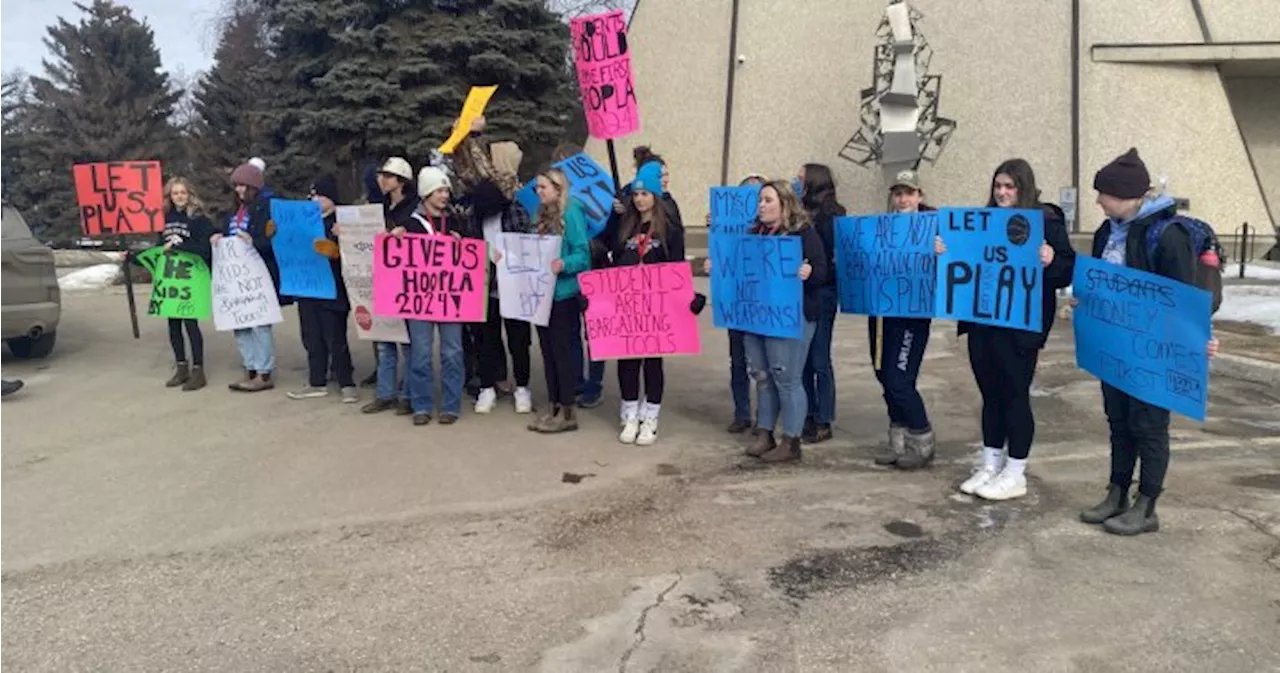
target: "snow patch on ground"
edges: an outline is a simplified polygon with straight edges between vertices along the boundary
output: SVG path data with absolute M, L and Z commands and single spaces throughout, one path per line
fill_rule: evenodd
M 97 291 L 113 286 L 122 281 L 122 272 L 119 264 L 100 264 L 74 271 L 63 276 L 58 279 L 60 289 L 65 292 L 74 292 Z
M 1262 285 L 1228 285 L 1223 287 L 1223 301 L 1219 311 L 1215 314 L 1214 319 L 1228 320 L 1254 323 L 1266 327 L 1273 333 L 1280 333 L 1280 286 Z
M 1280 280 L 1280 266 L 1259 264 L 1246 264 L 1245 269 L 1245 277 L 1249 279 L 1268 280 Z M 1238 278 L 1239 265 L 1229 265 L 1225 270 L 1227 277 Z

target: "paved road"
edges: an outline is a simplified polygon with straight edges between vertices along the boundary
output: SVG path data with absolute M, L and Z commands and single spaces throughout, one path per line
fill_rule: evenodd
M 1044 356 L 1035 392 L 1039 424 L 1030 497 L 1011 504 L 978 503 L 955 492 L 978 440 L 976 388 L 945 324 L 935 328 L 921 385 L 942 440 L 939 462 L 930 471 L 904 474 L 873 468 L 866 457 L 883 430 L 884 414 L 867 361 L 864 321 L 842 317 L 838 330 L 839 432 L 796 467 L 761 469 L 742 463 L 739 442 L 720 431 L 729 411 L 724 337 L 704 321 L 705 355 L 669 362 L 661 441 L 649 449 L 620 446 L 613 440 L 616 396 L 584 418 L 582 433 L 554 438 L 530 435 L 508 407 L 484 420 L 468 413 L 457 426 L 413 428 L 405 418 L 363 415 L 333 398 L 295 403 L 280 391 L 249 397 L 226 391 L 237 365 L 230 335 L 208 334 L 212 387 L 194 394 L 164 390 L 169 361 L 163 323 L 143 317 L 143 340 L 130 339 L 121 294 L 68 296 L 58 352 L 44 365 L 4 360 L 5 375 L 26 378 L 29 390 L 3 403 L 3 667 L 11 671 L 124 670 L 259 671 L 1260 671 L 1280 668 L 1280 391 L 1216 378 L 1209 423 L 1175 422 L 1175 452 L 1159 534 L 1121 540 L 1075 521 L 1076 510 L 1097 500 L 1108 468 L 1097 384 L 1074 368 L 1068 330 L 1061 325 Z M 291 309 L 279 337 L 283 387 L 303 382 L 303 356 Z M 361 346 L 357 366 L 367 373 L 372 355 Z M 591 476 L 565 484 L 565 473 Z

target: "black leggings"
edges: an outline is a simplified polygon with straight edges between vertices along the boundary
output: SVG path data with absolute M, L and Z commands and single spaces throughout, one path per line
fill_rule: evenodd
M 560 407 L 572 407 L 575 399 L 575 387 L 583 369 L 581 358 L 581 317 L 579 300 L 576 296 L 568 299 L 555 301 L 552 306 L 548 327 L 538 327 L 540 348 L 543 356 L 549 399 L 552 405 Z
M 481 388 L 488 388 L 507 378 L 507 352 L 509 351 L 516 387 L 528 387 L 531 367 L 530 349 L 532 338 L 531 324 L 523 321 L 501 318 L 498 298 L 492 297 L 489 301 L 487 322 L 481 325 L 478 370 Z M 506 344 L 504 350 L 503 335 L 504 326 L 506 333 Z
M 982 428 L 984 447 L 1001 448 L 1007 444 L 1009 457 L 1015 459 L 1027 459 L 1035 433 L 1035 423 L 1030 401 L 1030 387 L 1035 373 L 1039 349 L 1026 349 L 1018 344 L 1018 331 L 1010 329 L 981 326 L 973 328 L 968 337 L 968 346 L 970 363 L 983 398 L 982 413 Z
M 203 337 L 197 321 L 193 319 L 168 318 L 169 336 L 176 363 L 187 363 L 182 332 L 184 325 L 191 344 L 192 357 L 191 365 L 203 367 Z
M 665 381 L 662 358 L 620 359 L 617 364 L 618 377 L 622 401 L 638 401 L 640 396 L 641 373 L 643 369 L 644 387 L 646 401 L 651 404 L 658 405 L 662 403 Z

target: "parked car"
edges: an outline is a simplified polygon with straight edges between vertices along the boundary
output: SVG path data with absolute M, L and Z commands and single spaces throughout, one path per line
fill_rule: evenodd
M 35 238 L 20 213 L 8 205 L 2 207 L 0 251 L 2 274 L 0 282 L 0 336 L 9 346 L 13 354 L 20 358 L 43 358 L 50 354 L 54 347 L 61 310 L 60 293 L 55 267 L 53 251 Z

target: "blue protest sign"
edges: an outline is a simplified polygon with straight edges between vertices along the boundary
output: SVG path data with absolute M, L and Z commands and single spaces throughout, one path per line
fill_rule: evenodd
M 745 234 L 752 226 L 756 217 L 760 187 L 748 185 L 739 187 L 711 187 L 710 192 L 710 232 L 732 234 Z
M 612 211 L 613 203 L 617 189 L 609 173 L 585 153 L 580 153 L 553 164 L 564 172 L 570 183 L 570 196 L 582 202 L 587 223 L 589 236 L 594 238 L 603 230 Z M 535 187 L 536 180 L 532 180 L 515 194 L 516 201 L 522 205 L 532 218 L 536 218 L 540 204 Z
M 271 240 L 273 250 L 280 274 L 280 295 L 303 298 L 334 299 L 337 295 L 336 283 L 328 258 L 314 250 L 315 240 L 325 238 L 323 219 L 319 204 L 311 201 L 272 199 L 270 203 L 271 217 L 275 224 L 275 233 Z
M 726 234 L 712 232 L 709 244 L 712 263 L 711 294 L 715 326 L 767 336 L 797 339 L 803 338 L 804 321 L 803 308 L 803 283 L 797 275 L 804 259 L 800 237 Z
M 1148 403 L 1203 422 L 1206 415 L 1209 372 L 1206 346 L 1211 337 L 1211 295 L 1204 290 L 1155 274 L 1114 265 L 1092 257 L 1077 256 L 1072 287 L 1078 303 L 1073 312 L 1077 365 L 1106 383 Z
M 838 217 L 835 221 L 836 249 L 836 264 L 841 312 L 888 317 L 928 318 L 934 316 L 937 275 L 934 243 L 937 227 L 937 212 Z
M 935 317 L 1035 332 L 1041 331 L 1043 305 L 1042 282 L 1042 266 L 1039 260 L 1039 250 L 1044 241 L 1043 212 L 1039 210 L 994 208 L 961 208 L 938 210 L 938 228 L 947 250 L 938 260 Z

